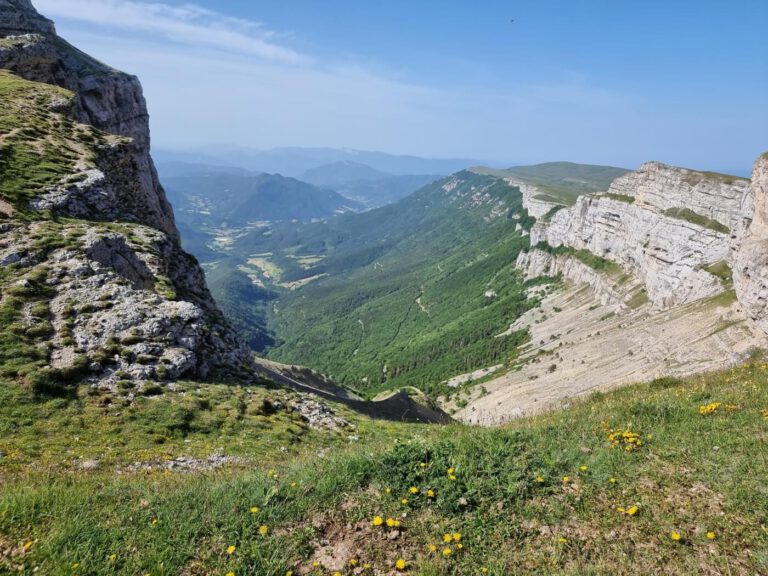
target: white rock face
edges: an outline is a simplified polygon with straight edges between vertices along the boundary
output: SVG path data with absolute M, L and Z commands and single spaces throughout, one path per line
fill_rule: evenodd
M 541 218 L 558 205 L 538 198 L 543 192 L 537 186 L 529 184 L 513 178 L 505 178 L 505 181 L 511 186 L 517 186 L 520 190 L 523 197 L 523 205 L 529 214 L 537 219 Z
M 728 262 L 732 255 L 732 239 L 730 234 L 677 217 L 664 215 L 666 210 L 685 208 L 734 229 L 743 227 L 744 212 L 743 199 L 749 190 L 748 181 L 671 167 L 655 162 L 643 164 L 640 170 L 618 178 L 611 186 L 610 193 L 633 198 L 632 202 L 615 199 L 605 195 L 580 196 L 573 207 L 561 210 L 553 215 L 550 222 L 539 222 L 532 230 L 532 246 L 543 241 L 554 247 L 565 246 L 580 250 L 586 250 L 616 263 L 644 282 L 649 298 L 656 308 L 665 308 L 694 301 L 721 292 L 724 288 L 723 281 L 703 269 L 718 262 Z
M 753 204 L 753 218 L 741 242 L 737 244 L 734 256 L 734 284 L 739 300 L 746 311 L 764 331 L 768 332 L 768 260 L 768 154 L 764 154 L 754 163 L 751 190 L 745 197 L 745 209 L 748 210 Z
M 533 249 L 528 252 L 521 252 L 517 259 L 516 267 L 524 272 L 526 279 L 531 279 L 544 276 L 560 276 L 576 285 L 584 284 L 589 285 L 595 298 L 601 305 L 622 304 L 627 297 L 629 285 L 622 285 L 622 290 L 617 289 L 616 282 L 606 275 L 599 272 L 575 258 L 562 255 L 553 255 L 538 249 Z
M 741 217 L 742 199 L 749 186 L 749 180 L 735 177 L 700 172 L 666 165 L 659 162 L 649 162 L 644 164 L 636 171 L 616 179 L 611 185 L 608 193 L 634 197 L 636 205 L 654 207 L 661 211 L 676 208 L 683 208 L 719 222 L 730 229 L 735 228 Z

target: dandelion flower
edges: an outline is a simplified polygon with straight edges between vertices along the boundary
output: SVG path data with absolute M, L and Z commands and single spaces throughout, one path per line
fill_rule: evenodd
M 456 470 L 452 467 L 450 467 L 449 469 L 448 467 L 447 473 L 449 476 L 454 475 L 455 471 Z
M 452 553 L 452 552 L 451 548 L 447 547 L 445 547 L 442 551 L 442 555 L 445 557 L 449 557 Z
M 565 484 L 569 483 L 571 481 L 571 477 L 569 476 L 565 476 L 562 478 L 562 482 Z
M 235 573 L 232 571 L 228 571 L 230 572 L 227 572 L 226 576 L 235 576 Z
M 254 506 L 250 508 L 250 512 L 253 514 L 255 514 L 259 512 L 260 510 L 258 507 Z
M 293 576 L 293 572 L 292 570 L 288 570 L 287 572 L 286 570 L 285 576 Z
M 453 540 L 457 542 L 459 542 L 460 541 L 462 537 L 460 533 L 456 532 L 455 531 L 452 535 Z
M 435 496 L 435 494 L 433 490 L 430 489 L 426 491 L 426 496 L 429 498 L 434 498 Z
M 544 479 L 541 475 L 537 475 L 539 476 L 536 476 L 535 481 L 538 483 L 544 483 L 545 480 Z
M 236 549 L 236 546 L 232 545 L 231 545 L 226 549 L 227 554 L 231 555 L 235 553 Z
M 333 576 L 342 576 L 341 573 L 342 572 L 337 571 L 333 573 Z
M 638 506 L 634 505 L 633 505 L 626 510 L 626 514 L 630 516 L 633 516 L 637 514 L 638 510 Z
M 382 517 L 380 516 L 375 516 L 372 521 L 372 524 L 375 526 L 381 526 L 383 523 L 384 522 Z
M 406 498 L 402 498 L 401 503 L 403 505 L 407 505 L 408 503 L 408 499 Z
M 588 467 L 584 465 L 580 466 L 580 472 L 584 472 L 588 471 Z
M 563 544 L 567 542 L 567 538 L 561 536 L 561 537 L 558 538 L 558 542 L 561 544 Z
M 349 565 L 353 567 L 357 566 L 358 562 L 359 561 L 355 558 L 351 558 L 349 561 Z
M 430 543 L 428 546 L 428 550 L 432 553 L 436 552 L 437 548 L 435 544 Z
M 449 475 L 449 480 L 454 481 L 458 480 L 456 479 L 458 478 L 454 475 Z
M 458 543 L 456 546 L 458 550 L 462 550 L 464 546 L 463 545 L 462 543 Z
M 674 541 L 680 541 L 681 539 L 681 534 L 675 531 L 674 531 L 670 533 L 670 538 Z
M 404 559 L 400 558 L 395 562 L 395 568 L 399 571 L 404 571 L 406 567 L 406 562 Z
M 267 525 L 261 525 L 258 529 L 258 533 L 262 536 L 264 536 L 268 534 L 269 529 Z
M 117 555 L 115 554 L 111 554 L 108 558 L 110 562 L 115 562 L 117 558 Z
M 444 534 L 442 540 L 443 538 L 443 542 L 448 543 L 450 543 L 452 540 L 452 535 L 450 534 Z
M 426 463 L 422 462 L 420 464 L 420 468 L 424 469 L 427 465 Z
M 712 531 L 710 531 L 706 533 L 706 537 L 708 540 L 712 540 L 715 539 L 715 533 Z
M 33 545 L 33 541 L 27 541 L 23 546 L 24 551 L 27 552 L 30 550 Z
M 391 493 L 391 489 L 388 487 L 385 488 L 385 493 L 388 494 L 390 494 Z
M 410 493 L 416 495 L 414 494 L 418 494 L 419 490 L 417 487 L 410 487 L 409 490 Z
M 610 478 L 609 479 L 609 483 L 614 484 L 617 482 L 616 478 L 612 477 Z

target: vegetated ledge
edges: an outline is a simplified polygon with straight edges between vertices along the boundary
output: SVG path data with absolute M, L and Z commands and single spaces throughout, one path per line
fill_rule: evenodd
M 670 217 L 686 221 L 723 234 L 729 234 L 731 229 L 716 220 L 699 214 L 688 208 L 671 208 L 664 210 L 663 214 Z
M 620 265 L 605 258 L 597 255 L 586 249 L 576 249 L 572 247 L 563 245 L 553 247 L 547 241 L 542 241 L 531 247 L 531 249 L 538 249 L 554 256 L 564 255 L 575 258 L 584 264 L 599 272 L 610 274 L 619 273 L 623 270 Z

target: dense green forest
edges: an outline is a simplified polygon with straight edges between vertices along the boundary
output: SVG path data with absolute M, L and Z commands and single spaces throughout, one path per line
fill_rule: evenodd
M 270 300 L 259 312 L 267 313 L 262 325 L 280 338 L 267 352 L 271 358 L 291 364 L 302 364 L 327 373 L 345 384 L 369 394 L 393 387 L 413 385 L 432 393 L 445 392 L 444 380 L 475 369 L 509 362 L 527 337 L 526 331 L 508 331 L 510 324 L 535 303 L 526 297 L 525 283 L 513 266 L 518 253 L 530 245 L 526 233 L 535 221 L 524 211 L 520 191 L 499 179 L 465 171 L 434 183 L 394 205 L 361 214 L 345 215 L 321 223 L 277 224 L 266 230 L 257 230 L 237 242 L 232 251 L 251 264 L 241 267 L 254 276 L 266 271 L 265 284 L 281 294 L 277 300 L 265 290 L 263 295 Z M 211 287 L 230 318 L 239 311 L 249 289 L 243 284 L 223 286 L 214 280 Z

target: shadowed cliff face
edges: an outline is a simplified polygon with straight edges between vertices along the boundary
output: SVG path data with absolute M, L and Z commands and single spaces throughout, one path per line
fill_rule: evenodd
M 49 34 L 55 34 L 55 27 L 51 21 L 41 16 L 34 8 L 30 0 L 0 0 L 0 14 L 2 14 L 0 21 L 0 35 L 4 36 L 34 33 Z
M 146 224 L 161 230 L 174 238 L 178 238 L 172 210 L 159 183 L 156 171 L 150 156 L 149 118 L 141 86 L 136 77 L 119 72 L 83 53 L 56 35 L 53 23 L 38 14 L 29 0 L 0 0 L 0 66 L 28 80 L 60 86 L 76 94 L 69 113 L 72 119 L 107 133 L 131 138 L 130 157 L 135 169 L 132 187 L 120 186 L 122 192 L 118 199 L 123 218 Z

